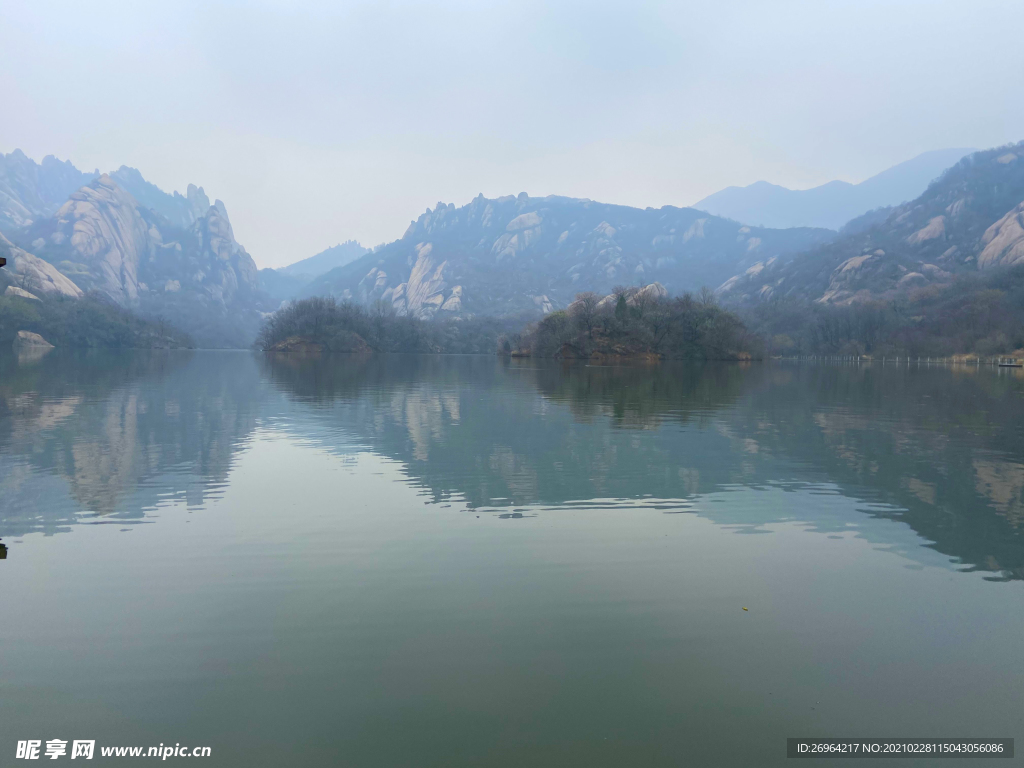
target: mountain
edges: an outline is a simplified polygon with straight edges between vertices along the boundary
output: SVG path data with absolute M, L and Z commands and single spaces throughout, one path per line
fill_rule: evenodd
M 0 231 L 9 231 L 29 225 L 38 218 L 51 216 L 64 202 L 70 194 L 96 177 L 98 172 L 91 174 L 81 172 L 68 161 L 61 162 L 51 155 L 45 157 L 39 165 L 17 149 L 9 154 L 0 154 Z
M 258 271 L 260 289 L 279 303 L 294 298 L 299 295 L 312 279 L 309 275 L 294 276 L 272 268 L 265 268 Z
M 225 205 L 218 199 L 212 205 L 202 188 L 189 185 L 186 195 L 168 194 L 146 181 L 137 170 L 123 166 L 113 173 L 92 177 L 51 158 L 38 165 L 17 151 L 4 157 L 2 181 L 9 193 L 3 211 L 21 227 L 8 229 L 0 249 L 8 253 L 11 287 L 32 294 L 61 294 L 71 299 L 86 294 L 100 296 L 139 316 L 169 323 L 191 335 L 199 346 L 246 347 L 252 342 L 265 313 L 279 305 L 261 290 L 256 265 L 242 246 L 235 241 Z M 83 177 L 88 182 L 71 190 L 58 204 L 55 199 Z
M 315 255 L 278 269 L 266 268 L 259 271 L 260 288 L 269 295 L 279 302 L 291 299 L 301 294 L 304 288 L 317 277 L 334 269 L 352 262 L 369 251 L 356 241 L 351 240 L 331 247 Z
M 186 228 L 204 216 L 211 203 L 202 188 L 189 183 L 185 197 L 176 191 L 171 194 L 165 193 L 156 186 L 146 181 L 138 170 L 122 165 L 118 170 L 108 175 L 121 189 L 126 191 L 142 206 L 162 215 L 168 222 L 177 227 Z
M 946 149 L 927 152 L 884 171 L 858 184 L 834 181 L 806 190 L 793 190 L 762 181 L 743 187 L 730 186 L 695 203 L 694 208 L 745 223 L 778 228 L 808 226 L 838 229 L 848 221 L 876 208 L 892 206 L 917 197 L 945 170 L 974 150 L 970 149 Z
M 318 277 L 303 289 L 303 296 L 328 295 L 363 302 L 383 300 L 400 313 L 423 318 L 446 312 L 449 316 L 539 314 L 568 305 L 579 291 L 609 293 L 614 286 L 661 282 L 672 294 L 720 284 L 727 276 L 758 261 L 789 256 L 831 239 L 836 234 L 827 230 L 806 228 L 783 230 L 753 228 L 687 208 L 640 209 L 556 196 L 533 198 L 524 193 L 489 200 L 481 195 L 460 208 L 442 202 L 413 221 L 402 238 Z
M 313 256 L 303 259 L 276 271 L 293 276 L 303 276 L 316 277 L 336 268 L 352 262 L 369 251 L 356 241 L 350 240 L 328 248 Z
M 873 212 L 862 221 L 853 220 L 837 239 L 795 256 L 758 261 L 721 285 L 718 292 L 729 301 L 744 302 L 768 298 L 797 297 L 824 303 L 842 304 L 892 296 L 924 288 L 939 290 L 959 286 L 958 280 L 1010 266 L 1024 264 L 1024 142 L 968 155 L 946 171 L 917 198 L 887 211 Z

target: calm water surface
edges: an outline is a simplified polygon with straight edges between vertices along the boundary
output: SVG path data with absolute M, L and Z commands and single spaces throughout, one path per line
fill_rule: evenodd
M 993 369 L 776 364 L 605 368 L 453 357 L 349 357 L 297 362 L 237 353 L 145 353 L 65 355 L 55 352 L 37 361 L 0 358 L 0 593 L 0 765 L 12 763 L 17 739 L 95 739 L 99 745 L 199 744 L 213 748 L 209 766 L 762 766 L 785 765 L 786 736 L 953 736 L 1024 737 L 1024 378 Z

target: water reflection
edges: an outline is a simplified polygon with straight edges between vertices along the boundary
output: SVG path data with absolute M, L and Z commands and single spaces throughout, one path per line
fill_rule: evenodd
M 315 405 L 321 418 L 343 425 L 373 449 L 403 463 L 409 477 L 441 502 L 458 495 L 473 507 L 556 505 L 599 499 L 674 500 L 670 510 L 687 509 L 686 500 L 734 489 L 799 487 L 853 498 L 866 516 L 903 522 L 921 537 L 915 546 L 929 546 L 972 569 L 992 572 L 999 579 L 1024 579 L 1024 543 L 1021 533 L 1024 486 L 1024 390 L 1020 379 L 984 369 L 840 367 L 789 364 L 677 366 L 641 369 L 448 358 L 326 359 L 287 362 L 266 358 L 263 368 L 274 384 L 297 400 Z M 732 504 L 702 511 L 718 523 L 754 528 L 795 519 L 819 531 L 842 532 L 850 525 L 825 504 L 796 512 L 784 501 L 769 504 L 764 498 L 744 515 Z M 906 541 L 880 541 L 908 551 Z
M 405 475 L 432 503 L 458 503 L 518 519 L 548 508 L 647 506 L 667 512 L 695 511 L 720 524 L 754 532 L 771 523 L 795 521 L 816 530 L 840 534 L 851 525 L 831 504 L 794 505 L 792 491 L 849 498 L 866 519 L 889 519 L 900 524 L 861 533 L 906 551 L 926 547 L 998 579 L 1024 579 L 1024 379 L 985 369 L 844 367 L 786 364 L 663 366 L 643 369 L 503 361 L 485 357 L 345 356 L 301 360 L 234 353 L 138 353 L 67 355 L 57 351 L 31 363 L 0 357 L 0 536 L 67 531 L 75 522 L 143 521 L 154 508 L 173 501 L 201 508 L 227 485 L 235 457 L 260 434 L 293 436 L 339 455 L 366 450 L 399 462 Z
M 55 352 L 29 365 L 15 358 L 0 358 L 0 517 L 3 535 L 18 535 L 35 531 L 54 533 L 77 521 L 139 520 L 162 501 L 185 500 L 189 506 L 201 506 L 206 496 L 224 485 L 235 453 L 254 429 L 262 384 L 249 355 L 146 352 L 62 354 Z

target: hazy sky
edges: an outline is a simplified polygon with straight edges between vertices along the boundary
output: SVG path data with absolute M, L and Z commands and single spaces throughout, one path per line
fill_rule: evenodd
M 801 189 L 836 178 L 855 182 L 926 150 L 957 146 L 987 147 L 1024 139 L 1024 45 L 1024 2 L 1017 0 L 794 2 L 531 2 L 254 2 L 59 2 L 0 0 L 0 152 L 20 148 L 37 160 L 50 153 L 86 169 L 133 166 L 166 191 L 195 183 L 226 203 L 237 236 L 261 266 L 282 266 L 352 237 L 370 245 L 399 238 L 410 221 L 438 201 L 464 204 L 477 194 L 561 194 L 639 206 L 687 205 L 727 185 L 743 185 L 762 179 Z

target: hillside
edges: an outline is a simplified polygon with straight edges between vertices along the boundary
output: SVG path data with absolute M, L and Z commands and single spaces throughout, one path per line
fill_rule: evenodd
M 718 292 L 729 302 L 748 303 L 771 298 L 796 298 L 839 304 L 893 297 L 926 288 L 941 290 L 954 286 L 959 279 L 1024 262 L 1024 141 L 1015 145 L 974 153 L 950 168 L 916 199 L 887 211 L 874 212 L 862 222 L 852 222 L 838 238 L 795 256 L 757 261 L 722 284 Z
M 890 168 L 858 184 L 834 181 L 807 190 L 794 190 L 762 181 L 743 187 L 729 187 L 711 195 L 694 204 L 694 208 L 749 224 L 777 228 L 808 226 L 838 229 L 850 220 L 874 209 L 891 206 L 916 198 L 944 171 L 973 150 L 969 149 L 945 149 L 927 152 Z
M 508 316 L 528 312 L 539 315 L 568 305 L 578 292 L 591 291 L 607 294 L 616 286 L 659 282 L 674 294 L 720 284 L 726 277 L 759 261 L 788 256 L 832 239 L 833 231 L 805 228 L 786 230 L 752 228 L 691 209 L 671 207 L 640 209 L 555 196 L 534 199 L 524 194 L 488 200 L 481 195 L 463 207 L 440 203 L 411 223 L 404 236 L 318 278 L 303 289 L 303 296 L 328 295 L 363 302 L 383 300 L 400 312 L 427 318 L 439 313 L 461 316 L 485 314 Z

